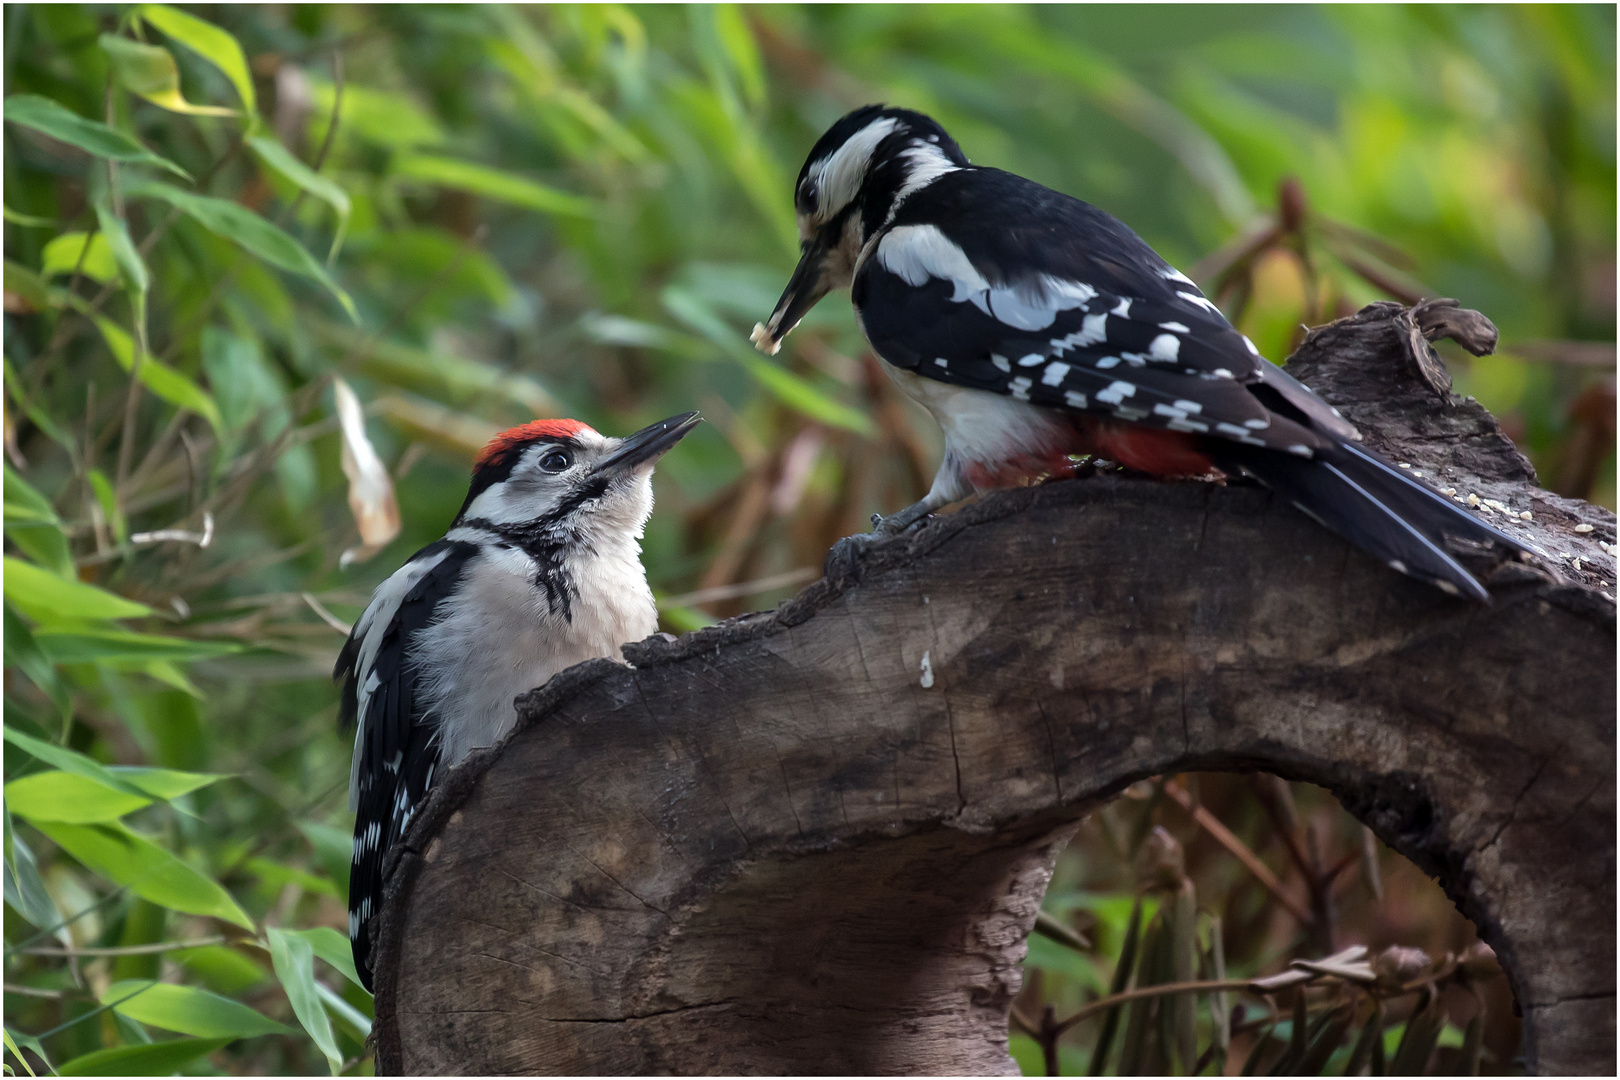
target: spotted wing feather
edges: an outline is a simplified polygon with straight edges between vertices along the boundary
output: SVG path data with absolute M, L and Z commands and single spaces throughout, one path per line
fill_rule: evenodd
M 342 680 L 340 716 L 343 723 L 358 721 L 351 784 L 351 807 L 356 813 L 349 900 L 350 939 L 356 967 L 368 990 L 371 986 L 372 924 L 381 901 L 386 855 L 402 834 L 433 781 L 439 759 L 434 720 L 421 701 L 418 670 L 411 651 L 414 635 L 432 622 L 439 603 L 452 592 L 469 560 L 478 552 L 474 544 L 442 540 L 421 550 L 380 588 L 341 651 L 333 677 Z
M 973 169 L 947 175 L 908 199 L 863 260 L 854 284 L 854 301 L 872 346 L 890 363 L 947 383 L 1000 392 L 1039 404 L 1308 455 L 1356 433 L 1305 386 L 1260 356 L 1190 281 L 1167 264 L 1123 223 L 1090 205 L 998 170 Z M 994 224 L 974 207 L 996 206 Z

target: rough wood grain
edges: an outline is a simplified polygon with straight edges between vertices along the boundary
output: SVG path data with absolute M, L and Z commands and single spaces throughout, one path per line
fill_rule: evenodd
M 1549 554 L 1534 564 L 1482 562 L 1495 603 L 1473 606 L 1388 571 L 1255 486 L 1154 482 L 1111 474 L 995 494 L 904 538 L 833 553 L 827 577 L 778 610 L 626 649 L 634 669 L 601 660 L 568 671 L 520 701 L 521 725 L 504 746 L 479 753 L 447 777 L 398 852 L 382 917 L 376 1024 L 379 1073 L 1009 1073 L 1007 1010 L 1054 857 L 1082 814 L 1139 778 L 1182 770 L 1264 770 L 1326 786 L 1379 835 L 1440 881 L 1502 959 L 1523 1012 L 1531 1067 L 1550 1073 L 1612 1072 L 1615 1061 L 1615 664 L 1613 562 L 1595 543 L 1615 541 L 1613 515 L 1533 488 L 1533 472 L 1482 409 L 1437 387 L 1424 332 L 1469 331 L 1457 313 L 1424 319 L 1387 304 L 1313 333 L 1292 366 L 1365 429 L 1373 445 L 1456 487 L 1535 514 L 1512 524 Z

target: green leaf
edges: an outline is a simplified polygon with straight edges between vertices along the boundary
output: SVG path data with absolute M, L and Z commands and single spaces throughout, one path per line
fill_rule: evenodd
M 24 227 L 43 228 L 56 228 L 60 225 L 55 219 L 33 215 L 25 214 L 13 210 L 8 206 L 0 205 L 0 214 L 4 221 Z
M 233 1040 L 229 1038 L 205 1039 L 186 1038 L 175 1040 L 95 1051 L 67 1061 L 57 1068 L 57 1074 L 63 1076 L 157 1076 L 174 1075 L 191 1062 L 226 1045 Z
M 138 1022 L 162 1029 L 207 1039 L 247 1038 L 269 1034 L 291 1034 L 291 1029 L 236 1001 L 197 987 L 158 982 L 141 990 L 144 980 L 122 980 L 109 985 L 99 998 L 103 1005 L 117 1002 L 113 1010 Z
M 4 119 L 34 129 L 95 156 L 118 162 L 152 166 L 165 169 L 187 180 L 191 179 L 190 175 L 178 165 L 148 150 L 134 139 L 102 123 L 82 117 L 53 100 L 33 94 L 18 94 L 6 98 L 4 105 Z
M 112 821 L 151 804 L 153 800 L 108 787 L 83 775 L 51 769 L 6 783 L 4 790 L 7 805 L 13 813 L 34 821 L 55 821 L 79 824 Z
M 221 886 L 147 839 L 119 824 L 76 825 L 43 821 L 35 826 L 88 868 L 156 904 L 184 913 L 216 917 L 251 930 L 252 921 Z
M 37 861 L 31 850 L 17 834 L 13 833 L 11 840 L 11 859 L 4 864 L 4 901 L 37 928 L 44 930 L 57 926 L 61 918 L 39 873 Z
M 108 771 L 117 778 L 135 787 L 156 799 L 169 800 L 177 798 L 229 777 L 227 774 L 200 773 L 162 768 L 129 766 L 109 766 Z
M 104 196 L 96 201 L 95 208 L 100 229 L 99 236 L 103 237 L 128 288 L 142 294 L 150 289 L 150 277 L 146 266 L 131 238 L 125 220 L 114 213 L 108 198 Z
M 291 935 L 273 927 L 266 930 L 274 969 L 300 1022 L 329 1062 L 331 1074 L 335 1076 L 341 1073 L 343 1058 L 336 1044 L 328 1017 L 317 990 L 313 962 L 313 949 L 309 940 Z
M 5 1031 L 5 1048 L 11 1051 L 11 1056 L 16 1057 L 23 1067 L 24 1072 L 28 1072 L 28 1075 L 34 1075 L 34 1067 L 28 1064 L 28 1057 L 23 1057 L 23 1053 L 11 1036 L 11 1031 Z M 11 1072 L 11 1066 L 6 1064 L 6 1072 Z
M 217 433 L 224 433 L 224 423 L 217 405 L 209 394 L 187 376 L 148 355 L 141 361 L 139 380 L 159 398 L 177 407 L 195 412 L 209 422 Z M 115 359 L 126 372 L 133 369 L 135 355 L 135 342 L 131 336 L 110 319 L 95 315 L 94 321 Z
M 51 658 L 43 650 L 31 630 L 7 602 L 4 606 L 4 666 L 22 671 L 54 704 L 66 730 L 67 721 L 71 714 L 71 698 L 58 673 Z
M 256 857 L 243 864 L 243 868 L 251 873 L 277 893 L 289 885 L 294 885 L 305 891 L 338 898 L 338 891 L 334 883 L 329 879 L 299 868 L 286 865 L 268 858 Z
M 75 579 L 76 572 L 70 550 L 59 519 L 50 502 L 7 464 L 4 468 L 4 521 L 8 533 L 15 544 L 38 564 L 61 577 Z
M 500 170 L 466 161 L 434 155 L 407 153 L 397 158 L 392 166 L 394 175 L 459 189 L 539 212 L 578 217 L 591 217 L 595 211 L 590 199 L 557 190 Z
M 183 114 L 206 116 L 239 116 L 238 110 L 216 106 L 196 105 L 185 100 L 180 91 L 180 75 L 174 56 L 166 49 L 110 34 L 102 34 L 99 39 L 100 46 L 109 59 L 118 83 L 127 90 L 163 108 Z
M 4 594 L 7 600 L 19 610 L 42 623 L 59 622 L 65 620 L 100 620 L 144 617 L 153 614 L 150 608 L 92 585 L 63 578 L 40 567 L 6 556 L 4 560 Z
M 105 766 L 78 752 L 37 739 L 7 725 L 4 729 L 4 740 L 38 760 L 67 772 L 87 778 L 103 786 L 137 797 L 145 797 L 147 793 L 115 775 Z
M 328 1008 L 355 1031 L 359 1039 L 363 1042 L 369 1037 L 372 1026 L 371 1019 L 324 983 L 317 981 L 315 987 L 318 995 Z
M 348 225 L 351 209 L 351 201 L 346 191 L 334 181 L 322 176 L 297 158 L 278 141 L 268 136 L 251 136 L 246 141 L 264 163 L 306 192 L 331 206 L 337 217 L 338 223 L 327 259 L 329 265 L 340 250 Z
M 97 501 L 117 543 L 123 544 L 128 538 L 127 520 L 119 504 L 112 482 L 100 469 L 91 468 L 86 470 L 85 477 L 96 497 Z
M 61 522 L 50 502 L 7 464 L 3 466 L 4 480 L 4 519 L 7 526 L 18 523 L 42 523 L 59 526 Z
M 310 929 L 287 931 L 290 935 L 300 937 L 308 941 L 317 956 L 335 968 L 357 987 L 362 985 L 354 963 L 351 943 L 345 935 L 330 927 L 318 927 Z
M 224 199 L 190 194 L 168 184 L 154 183 L 129 184 L 126 195 L 158 199 L 178 208 L 211 232 L 235 243 L 257 257 L 284 270 L 315 280 L 326 288 L 337 298 L 354 321 L 359 321 L 351 299 L 335 282 L 322 264 L 291 236 L 266 219 L 241 205 Z
M 64 233 L 55 237 L 46 244 L 41 254 L 41 273 L 47 277 L 72 274 L 77 267 L 85 276 L 105 284 L 119 277 L 119 268 L 108 238 L 101 233 L 91 234 L 77 231 Z
M 188 47 L 220 70 L 234 86 L 245 111 L 251 114 L 257 109 L 254 86 L 243 50 L 233 35 L 219 27 L 180 10 L 159 4 L 144 4 L 138 10 L 139 16 L 170 38 Z
M 4 291 L 20 297 L 35 310 L 43 310 L 53 305 L 49 289 L 44 278 L 39 273 L 7 258 L 4 262 Z
M 103 662 L 166 660 L 182 662 L 208 659 L 240 652 L 245 647 L 237 643 L 194 640 L 126 631 L 83 628 L 48 627 L 37 630 L 35 637 L 44 653 L 57 663 Z

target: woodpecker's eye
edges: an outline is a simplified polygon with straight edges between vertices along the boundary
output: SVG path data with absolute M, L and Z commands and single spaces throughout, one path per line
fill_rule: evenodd
M 818 188 L 816 182 L 808 179 L 801 188 L 799 201 L 801 208 L 807 212 L 815 209 L 818 196 Z
M 572 465 L 572 456 L 566 450 L 556 449 L 546 454 L 539 463 L 541 468 L 546 472 L 557 473 L 564 471 Z

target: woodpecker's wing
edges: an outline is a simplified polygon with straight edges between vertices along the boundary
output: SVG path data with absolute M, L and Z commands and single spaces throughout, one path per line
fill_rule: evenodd
M 349 898 L 350 937 L 356 966 L 368 990 L 371 986 L 371 921 L 380 905 L 385 855 L 402 834 L 431 784 L 439 759 L 434 720 L 420 702 L 418 672 L 412 653 L 412 636 L 432 622 L 438 603 L 450 594 L 478 547 L 468 542 L 440 541 L 423 549 L 378 587 L 369 606 L 354 626 L 338 660 L 333 677 L 343 681 L 340 715 L 343 722 L 358 721 L 350 786 L 350 804 L 356 815 Z
M 1357 438 L 1354 429 L 1311 391 L 1260 355 L 1199 290 L 1121 222 L 1090 205 L 997 169 L 965 169 L 941 177 L 906 200 L 857 271 L 852 294 L 868 339 L 884 360 L 928 378 L 1009 395 L 1041 405 L 1106 415 L 1154 427 L 1196 433 L 1308 457 L 1340 440 Z

